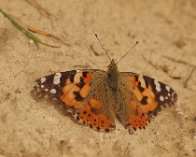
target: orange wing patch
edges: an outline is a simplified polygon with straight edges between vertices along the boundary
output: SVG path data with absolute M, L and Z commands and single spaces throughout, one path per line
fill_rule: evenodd
M 145 81 L 143 78 L 143 76 L 131 76 L 130 79 L 132 84 L 136 85 L 134 86 L 132 91 L 136 98 L 140 103 L 138 104 L 133 100 L 132 99 L 130 103 L 131 113 L 129 121 L 130 125 L 134 128 L 133 129 L 141 128 L 145 128 L 149 120 L 148 114 L 149 112 L 153 112 L 156 108 L 158 104 L 155 99 L 155 95 L 150 84 L 146 85 Z
M 62 95 L 60 97 L 61 101 L 67 106 L 74 107 L 72 108 L 78 109 L 82 107 L 83 106 L 82 101 L 82 100 L 86 98 L 90 91 L 90 81 L 91 75 L 92 74 L 88 73 L 84 76 L 83 77 L 83 73 L 78 73 L 74 76 L 73 80 L 75 81 L 72 83 L 71 79 L 67 79 L 65 83 L 66 83 L 62 90 Z
M 115 129 L 115 125 L 113 123 L 109 118 L 107 115 L 105 115 L 101 109 L 101 102 L 93 98 L 91 98 L 88 104 L 84 105 L 78 112 L 76 116 L 76 120 L 77 120 L 81 123 L 94 129 L 98 131 L 109 132 L 114 130 Z
M 154 111 L 158 104 L 157 103 L 155 99 L 155 95 L 150 84 L 148 86 L 145 84 L 145 80 L 144 80 L 143 76 L 132 76 L 130 77 L 131 83 L 133 83 L 135 85 L 133 89 L 133 92 L 138 101 L 140 101 L 141 105 L 140 106 L 141 110 L 145 113 L 148 113 L 150 111 Z
M 89 102 L 89 104 L 90 104 L 92 108 L 96 109 L 100 109 L 101 107 L 101 102 L 93 98 L 91 98 Z
M 138 85 L 138 81 L 136 77 L 133 75 L 129 77 L 131 78 L 130 79 L 131 83 L 137 86 Z
M 148 116 L 144 113 L 143 113 L 141 108 L 138 106 L 134 100 L 131 100 L 130 103 L 131 114 L 130 115 L 129 122 L 132 128 L 135 130 L 139 128 L 140 129 L 145 128 L 145 127 L 147 124 L 149 120 Z
M 137 86 L 134 86 L 133 91 L 134 94 L 138 101 L 141 101 L 143 97 L 142 93 L 140 91 Z

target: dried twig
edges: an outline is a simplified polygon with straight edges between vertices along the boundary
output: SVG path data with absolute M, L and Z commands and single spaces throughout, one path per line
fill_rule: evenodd
M 143 56 L 141 57 L 150 65 L 155 69 L 158 70 L 160 69 L 171 78 L 174 79 L 181 79 L 181 77 L 177 76 L 173 76 L 168 74 L 168 70 L 167 67 L 161 67 L 156 65 L 150 61 L 148 60 Z
M 155 64 L 148 60 L 143 56 L 142 57 L 143 59 L 155 69 L 158 70 L 159 69 Z
M 71 46 L 71 45 L 65 42 L 61 39 L 58 37 L 56 37 L 56 36 L 44 31 L 43 31 L 31 26 L 27 26 L 27 29 L 32 32 L 37 33 L 41 35 L 49 37 L 54 39 L 58 41 L 67 46 Z
M 166 56 L 161 56 L 173 62 L 175 62 L 186 65 L 193 67 L 195 67 L 196 65 L 191 64 L 185 61 L 179 60 Z
M 177 80 L 182 78 L 178 76 L 173 76 L 168 74 L 168 71 L 166 67 L 161 67 L 156 65 L 147 59 L 143 56 L 142 57 L 143 59 L 155 69 L 158 70 L 160 69 L 166 74 L 173 79 L 176 79 Z
M 163 14 L 157 12 L 156 14 L 155 12 L 155 15 L 163 19 L 163 21 L 164 19 L 166 23 L 171 24 L 172 24 L 172 20 L 171 20 L 166 16 Z
M 39 13 L 43 15 L 47 15 L 49 18 L 52 14 L 44 8 L 34 0 L 23 0 L 25 1 L 30 5 L 36 9 Z
M 186 79 L 185 78 L 184 84 L 183 84 L 185 88 L 187 87 L 188 83 L 192 76 L 196 68 L 195 66 L 194 69 L 193 67 L 190 73 Z
M 192 67 L 192 69 L 190 73 L 186 79 L 185 80 L 183 84 L 185 88 L 187 88 L 188 82 L 189 82 L 191 78 L 193 73 L 194 73 L 194 71 L 196 68 L 196 66 L 192 64 L 188 63 L 184 61 L 175 59 L 167 56 L 162 56 L 165 58 L 171 61 L 182 64 Z
M 21 74 L 23 72 L 24 72 L 27 67 L 28 67 L 30 59 L 28 57 L 28 60 L 26 64 L 24 65 L 23 69 L 18 72 L 14 75 L 14 78 Z
M 27 29 L 32 32 L 35 33 L 37 33 L 44 36 L 49 36 L 49 33 L 38 29 L 34 27 L 27 25 Z
M 100 56 L 100 55 L 94 48 L 92 44 L 91 43 L 90 48 L 95 55 L 96 56 Z

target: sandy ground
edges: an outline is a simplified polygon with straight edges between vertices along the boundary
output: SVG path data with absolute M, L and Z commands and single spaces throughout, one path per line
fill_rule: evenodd
M 111 1 L 97 0 L 86 0 L 82 1 L 72 0 L 60 0 L 56 1 L 50 0 L 39 1 L 31 0 L 0 0 L 0 8 L 12 15 L 22 23 L 36 27 L 51 33 L 64 41 L 64 43 L 51 39 L 41 38 L 48 43 L 62 46 L 59 48 L 53 48 L 41 45 L 38 47 L 30 42 L 22 33 L 18 31 L 2 16 L 0 16 L 0 133 L 0 157 L 38 157 L 71 156 L 78 157 L 82 156 L 87 157 L 115 156 L 138 157 L 142 156 L 151 157 L 167 157 L 196 156 L 196 128 L 195 124 L 196 118 L 196 70 L 194 71 L 196 64 L 196 0 L 167 0 L 163 1 L 157 0 L 115 0 Z M 158 79 L 168 84 L 174 88 L 178 94 L 178 102 L 172 107 L 164 110 L 156 116 L 145 130 L 138 130 L 132 136 L 121 125 L 117 125 L 117 131 L 110 133 L 100 133 L 74 123 L 72 119 L 61 112 L 50 102 L 46 101 L 37 101 L 31 96 L 30 92 L 33 88 L 35 79 L 45 75 L 60 71 L 65 71 L 78 68 L 95 68 L 106 69 L 109 62 L 99 44 L 94 36 L 95 33 L 99 34 L 102 42 L 109 51 L 110 56 L 117 60 L 127 51 L 129 47 L 139 39 L 140 43 L 119 65 L 119 71 L 131 71 L 148 75 Z

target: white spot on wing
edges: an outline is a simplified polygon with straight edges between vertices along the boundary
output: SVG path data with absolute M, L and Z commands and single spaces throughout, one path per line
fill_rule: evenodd
M 170 92 L 170 88 L 171 87 L 167 86 L 165 87 L 168 92 Z
M 141 87 L 146 88 L 146 85 L 144 80 L 143 75 L 139 75 L 139 80 L 141 84 Z
M 50 92 L 51 94 L 55 94 L 56 93 L 56 89 L 51 89 Z
M 56 75 L 54 77 L 53 84 L 57 85 L 60 84 L 60 79 L 62 75 L 61 73 L 56 73 Z
M 76 70 L 77 73 L 83 72 L 80 70 Z
M 164 101 L 164 97 L 162 96 L 159 97 L 160 101 Z
M 44 85 L 41 85 L 41 88 L 44 88 Z
M 43 76 L 40 81 L 42 82 L 40 83 L 44 83 L 46 80 L 45 76 L 44 78 Z
M 155 86 L 157 91 L 160 92 L 161 91 L 161 87 L 159 81 L 155 80 L 154 79 Z
M 74 78 L 74 82 L 76 83 L 80 82 L 80 78 L 82 75 L 82 73 L 77 73 Z

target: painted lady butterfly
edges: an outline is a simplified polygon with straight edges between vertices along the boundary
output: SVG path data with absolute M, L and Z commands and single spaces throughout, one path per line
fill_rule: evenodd
M 172 88 L 163 83 L 149 77 L 130 72 L 118 72 L 117 65 L 112 59 L 106 72 L 98 69 L 93 69 L 75 70 L 57 73 L 43 77 L 37 80 L 37 84 L 35 87 L 36 94 L 40 97 L 48 96 L 49 98 L 54 99 L 62 103 L 64 107 L 67 111 L 72 113 L 73 117 L 80 123 L 98 131 L 110 132 L 116 128 L 115 123 L 115 118 L 116 116 L 125 128 L 141 129 L 145 127 L 149 121 L 152 115 L 156 115 L 162 106 L 170 105 L 174 104 L 177 99 L 177 95 Z

